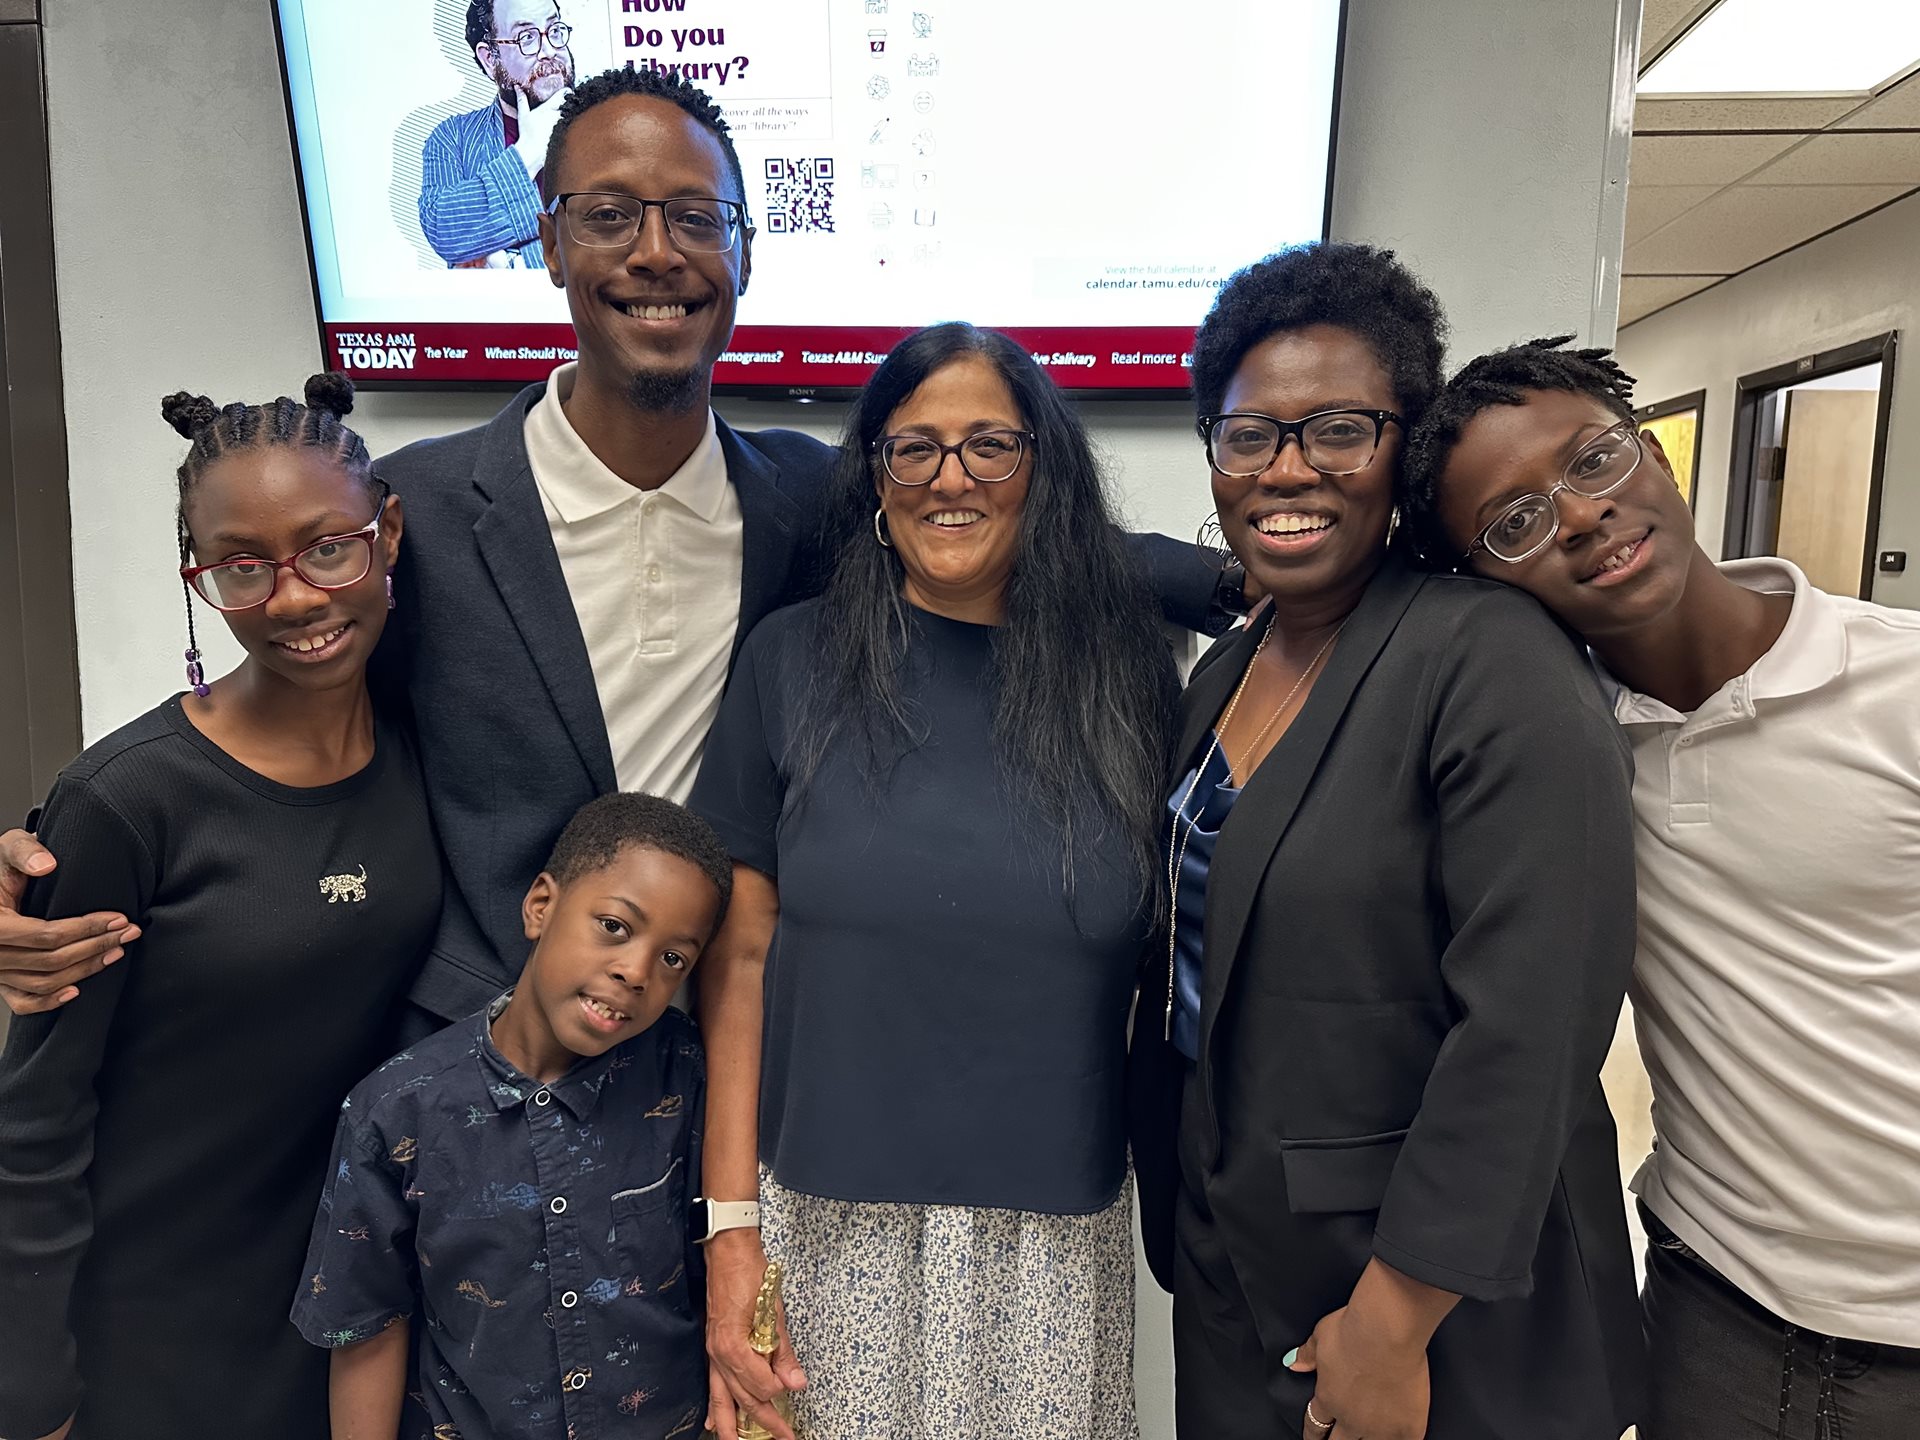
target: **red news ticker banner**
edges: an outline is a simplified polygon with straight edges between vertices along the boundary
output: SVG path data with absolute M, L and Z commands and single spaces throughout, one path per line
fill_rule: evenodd
M 532 382 L 544 379 L 556 365 L 578 358 L 573 328 L 568 324 L 427 322 L 418 324 L 355 323 L 326 325 L 330 364 L 358 380 L 448 383 Z M 997 327 L 1025 345 L 1060 386 L 1076 389 L 1184 391 L 1188 386 L 1194 330 L 1186 327 Z M 866 381 L 893 345 L 914 331 L 910 327 L 739 326 L 713 374 L 716 384 L 794 387 L 857 387 Z

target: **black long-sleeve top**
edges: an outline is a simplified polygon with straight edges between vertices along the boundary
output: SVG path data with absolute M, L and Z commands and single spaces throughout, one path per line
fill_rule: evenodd
M 49 918 L 116 909 L 139 922 L 144 936 L 62 1010 L 13 1022 L 0 1069 L 0 1437 L 47 1435 L 78 1409 L 74 1440 L 201 1440 L 210 1435 L 326 1436 L 326 1360 L 287 1323 L 341 1098 L 387 1051 L 392 1016 L 424 956 L 440 909 L 440 865 L 412 747 L 401 732 L 381 725 L 373 759 L 358 775 L 322 788 L 288 788 L 245 768 L 193 728 L 175 698 L 92 747 L 60 775 L 40 828 L 60 867 L 28 889 L 26 911 Z

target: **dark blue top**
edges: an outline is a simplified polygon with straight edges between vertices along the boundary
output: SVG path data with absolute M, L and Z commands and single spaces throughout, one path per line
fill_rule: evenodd
M 1208 876 L 1218 834 L 1241 791 L 1231 785 L 1231 769 L 1223 745 L 1211 741 L 1202 766 L 1189 770 L 1174 788 L 1167 801 L 1170 830 L 1169 864 L 1177 853 L 1181 858 L 1174 899 L 1174 953 L 1172 1043 L 1188 1059 L 1197 1059 L 1199 1014 L 1203 965 L 1203 932 Z
M 354 1090 L 342 1108 L 329 1178 L 315 1221 L 304 1281 L 293 1306 L 293 1322 L 311 1343 L 332 1348 L 365 1340 L 401 1318 L 411 1319 L 416 1379 L 402 1419 L 401 1440 L 457 1434 L 468 1440 L 634 1440 L 698 1435 L 707 1397 L 701 1290 L 689 1233 L 688 1205 L 698 1168 L 705 1060 L 694 1023 L 672 1008 L 646 1031 L 546 1086 L 519 1073 L 494 1047 L 487 1026 L 505 998 L 477 1017 L 439 1032 L 390 1060 Z
M 1124 1070 L 1126 1026 L 1149 921 L 1121 836 L 1094 819 L 1076 834 L 1068 896 L 1064 837 L 1043 822 L 997 760 L 993 735 L 995 630 L 910 608 L 900 691 L 917 732 L 874 766 L 859 735 L 837 734 L 805 795 L 788 786 L 797 711 L 819 661 L 816 600 L 768 617 L 746 641 L 711 733 L 690 805 L 713 823 L 736 859 L 777 879 L 781 912 L 767 962 L 765 1038 L 759 1133 L 762 1158 L 783 1187 L 840 1200 L 999 1208 L 1059 1214 L 1090 1214 L 1111 1202 L 1125 1178 Z

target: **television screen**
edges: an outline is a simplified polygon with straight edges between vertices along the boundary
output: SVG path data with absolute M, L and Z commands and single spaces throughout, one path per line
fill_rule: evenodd
M 734 338 L 714 377 L 727 390 L 830 395 L 862 383 L 892 343 L 918 325 L 955 318 L 1004 329 L 1025 343 L 1064 387 L 1089 392 L 1183 391 L 1194 329 L 1223 279 L 1253 258 L 1325 234 L 1342 14 L 1341 0 L 1130 0 L 1095 7 L 1078 0 L 492 0 L 277 0 L 278 26 L 327 360 L 365 385 L 524 383 L 574 355 L 564 295 L 548 281 L 537 231 L 545 140 L 568 82 L 616 65 L 679 70 L 722 107 L 742 159 L 754 267 Z

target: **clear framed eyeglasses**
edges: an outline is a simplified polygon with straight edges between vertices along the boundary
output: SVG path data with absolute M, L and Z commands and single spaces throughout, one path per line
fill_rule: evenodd
M 1559 516 L 1555 498 L 1563 490 L 1590 499 L 1602 498 L 1618 490 L 1634 474 L 1645 455 L 1636 422 L 1628 420 L 1609 428 L 1585 444 L 1570 460 L 1559 483 L 1547 492 L 1524 495 L 1513 501 L 1477 535 L 1460 559 L 1464 566 L 1479 549 L 1510 565 L 1526 560 L 1550 544 L 1559 531 Z

